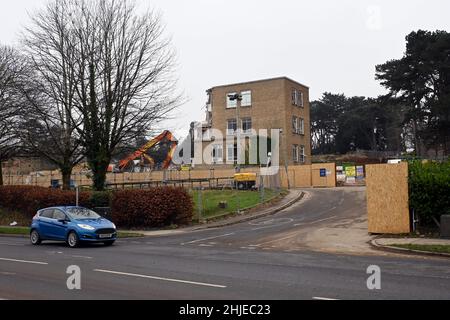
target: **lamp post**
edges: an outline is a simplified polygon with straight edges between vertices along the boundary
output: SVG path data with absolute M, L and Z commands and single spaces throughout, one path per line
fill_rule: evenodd
M 237 173 L 240 173 L 241 169 L 240 156 L 240 148 L 241 126 L 242 128 L 240 121 L 240 104 L 243 99 L 242 95 L 238 93 L 227 96 L 230 98 L 230 101 L 236 101 L 236 118 L 237 124 L 236 122 L 237 134 L 236 138 L 237 140 L 237 165 L 236 169 Z
M 292 189 L 291 188 L 289 176 L 289 172 L 288 155 L 288 150 L 287 135 L 284 143 L 285 147 L 284 154 L 284 160 L 286 175 L 288 190 Z M 279 129 L 280 134 L 283 138 L 284 131 L 283 133 L 283 129 Z M 281 140 L 283 140 L 282 138 Z

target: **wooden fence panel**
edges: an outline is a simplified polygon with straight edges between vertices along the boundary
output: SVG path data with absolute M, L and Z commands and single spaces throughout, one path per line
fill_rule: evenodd
M 400 164 L 390 164 L 370 165 L 366 166 L 367 200 L 369 229 L 369 233 L 380 234 L 399 234 L 410 233 L 411 227 L 409 208 L 408 173 L 408 163 L 402 163 Z

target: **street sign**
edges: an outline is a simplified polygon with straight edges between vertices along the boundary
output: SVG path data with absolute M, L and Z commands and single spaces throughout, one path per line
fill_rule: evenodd
M 325 169 L 320 169 L 320 177 L 327 177 L 327 170 Z

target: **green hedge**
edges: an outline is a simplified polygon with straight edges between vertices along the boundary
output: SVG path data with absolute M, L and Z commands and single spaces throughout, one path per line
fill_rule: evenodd
M 174 187 L 164 187 L 160 188 L 154 188 L 143 190 L 128 190 L 118 191 L 114 193 L 112 201 L 112 220 L 119 226 L 129 228 L 139 228 L 143 229 L 173 225 L 182 225 L 190 223 L 193 217 L 194 207 L 192 198 L 184 188 Z
M 79 205 L 93 209 L 99 207 L 111 207 L 112 220 L 120 227 L 143 229 L 147 228 L 164 226 L 174 224 L 187 224 L 192 221 L 193 213 L 193 202 L 191 197 L 185 189 L 181 188 L 162 187 L 144 190 L 131 190 L 111 192 L 79 192 Z M 35 215 L 38 210 L 49 207 L 64 206 L 74 206 L 76 201 L 75 191 L 66 191 L 30 186 L 0 186 L 0 207 L 20 212 L 26 217 L 30 219 Z
M 439 222 L 440 216 L 446 214 L 450 214 L 450 162 L 440 163 L 432 162 L 424 163 L 417 161 L 409 163 L 409 176 L 410 206 L 419 217 L 421 225 L 435 225 L 433 221 L 433 217 Z

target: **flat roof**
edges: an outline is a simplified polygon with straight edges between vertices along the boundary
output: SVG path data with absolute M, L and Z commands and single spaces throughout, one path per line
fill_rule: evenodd
M 278 77 L 265 79 L 250 81 L 238 83 L 236 83 L 224 85 L 215 86 L 210 89 L 211 90 L 213 89 L 226 87 L 243 85 L 255 83 L 265 82 L 277 80 L 287 80 L 292 82 L 309 89 L 309 87 L 288 77 L 284 76 L 285 77 Z

